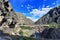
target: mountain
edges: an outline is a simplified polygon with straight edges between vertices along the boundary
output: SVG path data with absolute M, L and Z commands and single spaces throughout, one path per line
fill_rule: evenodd
M 42 17 L 37 21 L 36 20 L 35 24 L 46 24 L 55 23 L 60 24 L 60 6 L 56 7 L 50 10 L 47 14 Z
M 19 24 L 22 25 L 33 25 L 35 23 L 33 21 L 27 18 L 26 17 L 26 16 L 21 13 L 16 12 L 16 13 L 18 20 Z
M 8 0 L 0 0 L 0 30 L 1 30 L 5 33 L 13 34 L 17 34 L 20 30 L 20 25 L 29 25 L 34 24 L 33 21 L 29 20 L 31 19 L 26 18 L 26 16 L 25 16 L 21 13 L 15 13 L 12 8 L 11 5 Z

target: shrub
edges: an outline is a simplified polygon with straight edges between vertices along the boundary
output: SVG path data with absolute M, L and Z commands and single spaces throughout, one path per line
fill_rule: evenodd
M 52 23 L 50 25 L 49 23 L 49 28 L 60 28 L 60 24 Z
M 21 29 L 32 29 L 32 28 L 24 26 L 20 26 Z
M 22 30 L 18 33 L 22 36 L 23 36 L 23 34 Z

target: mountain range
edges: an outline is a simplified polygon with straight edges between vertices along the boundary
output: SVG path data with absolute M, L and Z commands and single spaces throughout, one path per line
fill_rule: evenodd
M 49 11 L 49 12 L 36 21 L 35 24 L 46 24 L 55 23 L 60 24 L 60 6 L 58 6 L 53 8 Z

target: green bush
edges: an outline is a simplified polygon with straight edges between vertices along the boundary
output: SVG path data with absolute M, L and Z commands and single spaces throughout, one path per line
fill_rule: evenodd
M 33 33 L 31 32 L 32 28 L 27 26 L 20 26 L 21 29 L 19 33 L 21 36 L 26 36 L 28 37 Z
M 20 26 L 21 29 L 30 29 L 31 31 L 32 28 L 24 26 Z
M 18 33 L 22 36 L 23 36 L 23 34 L 22 30 Z
M 60 28 L 60 24 L 53 23 L 49 24 L 48 28 L 49 27 L 50 28 Z

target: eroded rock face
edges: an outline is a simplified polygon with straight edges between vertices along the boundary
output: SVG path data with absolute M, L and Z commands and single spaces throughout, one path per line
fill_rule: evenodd
M 53 39 L 51 40 L 55 39 L 53 40 L 58 39 L 60 39 L 60 28 L 47 28 L 49 29 L 45 29 L 41 32 L 43 33 L 36 33 L 32 35 L 31 36 L 31 37 L 38 38 L 46 38 L 43 40 L 48 39 Z
M 35 24 L 47 24 L 52 23 L 56 23 L 60 24 L 60 6 L 56 7 L 52 9 L 45 15 L 37 21 L 36 20 Z
M 28 24 L 29 25 L 34 23 L 29 19 L 27 19 L 24 15 L 20 13 L 20 14 L 14 12 L 11 6 L 11 5 L 8 0 L 0 0 L 0 30 L 1 30 L 5 33 L 14 34 L 12 35 L 18 34 L 18 33 L 20 30 L 20 25 L 24 25 Z
M 16 15 L 13 10 L 8 0 L 0 0 L 0 5 L 1 3 L 0 8 L 0 30 L 2 30 L 6 33 L 9 33 L 10 31 L 13 33 L 15 32 L 13 32 L 12 31 L 17 29 L 15 28 L 17 24 L 18 27 L 17 22 L 16 18 L 17 20 Z M 17 33 L 16 31 L 15 34 L 16 33 Z M 14 29 L 11 29 L 12 28 Z
M 41 34 L 43 38 L 54 39 L 60 39 L 60 30 L 59 32 L 60 28 L 48 28 L 50 29 L 46 29 L 41 33 L 43 34 Z

